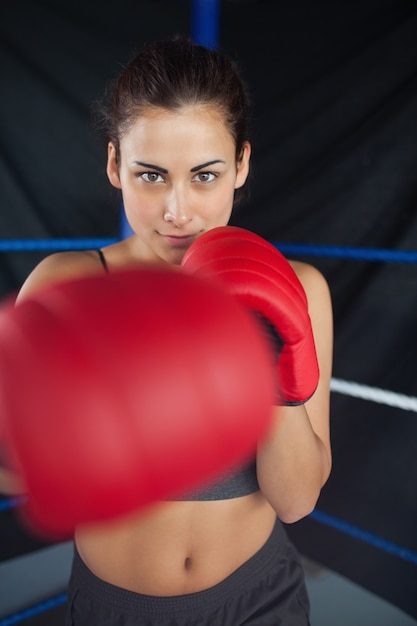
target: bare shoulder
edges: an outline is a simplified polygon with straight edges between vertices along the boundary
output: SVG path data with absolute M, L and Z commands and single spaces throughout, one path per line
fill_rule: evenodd
M 299 261 L 294 261 L 289 261 L 297 276 L 303 286 L 309 300 L 316 297 L 321 298 L 325 296 L 328 297 L 330 296 L 328 283 L 322 273 L 315 267 L 309 264 Z
M 21 300 L 28 296 L 39 289 L 53 283 L 102 272 L 103 268 L 97 251 L 93 250 L 88 250 L 84 251 L 77 251 L 59 252 L 45 257 L 34 269 L 25 281 L 18 294 L 17 301 Z

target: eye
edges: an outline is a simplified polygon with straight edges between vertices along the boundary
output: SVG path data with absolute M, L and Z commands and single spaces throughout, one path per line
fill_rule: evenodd
M 209 183 L 216 179 L 218 175 L 212 172 L 207 171 L 205 172 L 200 172 L 195 175 L 192 180 L 197 182 L 204 183 Z
M 156 172 L 150 171 L 146 172 L 142 172 L 138 174 L 138 177 L 142 178 L 145 182 L 150 183 L 155 183 L 164 182 L 164 179 L 162 175 Z

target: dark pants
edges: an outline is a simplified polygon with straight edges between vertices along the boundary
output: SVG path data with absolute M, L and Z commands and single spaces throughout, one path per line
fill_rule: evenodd
M 65 626 L 281 626 L 309 626 L 309 602 L 304 581 L 304 575 L 297 552 L 289 540 L 281 524 L 278 520 L 273 531 L 266 543 L 256 554 L 222 582 L 204 591 L 175 597 L 154 597 L 131 592 L 102 581 L 90 571 L 75 552 L 69 588 L 69 599 Z

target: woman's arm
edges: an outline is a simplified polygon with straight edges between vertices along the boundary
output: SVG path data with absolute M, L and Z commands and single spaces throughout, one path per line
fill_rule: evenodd
M 282 521 L 292 523 L 309 514 L 314 508 L 322 487 L 328 478 L 331 468 L 330 424 L 330 383 L 332 368 L 333 336 L 333 322 L 331 300 L 327 283 L 321 273 L 310 265 L 294 262 L 292 264 L 307 295 L 320 372 L 319 384 L 312 398 L 303 405 L 277 407 L 268 437 L 259 445 L 257 458 L 258 478 L 261 490 Z
M 75 276 L 93 272 L 94 271 L 100 271 L 100 266 L 95 255 L 88 251 L 82 252 L 62 252 L 50 255 L 44 258 L 34 269 L 28 277 L 21 288 L 16 299 L 16 304 L 18 304 L 33 293 L 42 288 L 54 282 L 69 279 Z M 1 439 L 0 442 L 0 494 L 7 495 L 20 495 L 25 493 L 25 488 L 22 481 L 16 472 L 8 468 L 7 462 L 2 458 L 1 447 Z
M 15 495 L 21 495 L 25 493 L 25 490 L 23 484 L 17 475 L 11 471 L 0 466 L 0 494 L 8 496 Z

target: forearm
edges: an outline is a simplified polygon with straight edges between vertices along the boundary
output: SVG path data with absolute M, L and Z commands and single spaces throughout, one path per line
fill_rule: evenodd
M 24 487 L 21 481 L 18 476 L 14 473 L 0 466 L 0 494 L 9 496 L 14 495 L 20 495 L 25 492 Z
M 292 523 L 309 514 L 314 508 L 321 490 L 329 475 L 331 462 L 328 450 L 321 439 L 315 434 L 304 405 L 293 407 L 277 407 L 270 432 L 267 438 L 258 446 L 257 463 L 258 479 L 261 490 L 282 521 Z
M 22 481 L 17 473 L 11 469 L 6 457 L 4 446 L 0 443 L 0 495 L 5 495 L 9 496 L 25 494 L 25 489 Z

